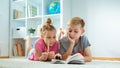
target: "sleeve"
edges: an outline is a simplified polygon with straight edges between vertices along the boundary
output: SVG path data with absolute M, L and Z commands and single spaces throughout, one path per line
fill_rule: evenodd
M 88 38 L 85 36 L 83 36 L 83 45 L 85 49 L 87 47 L 90 46 L 92 45 L 90 44 Z
M 54 49 L 55 53 L 58 53 L 58 47 L 59 43 L 57 42 L 56 41 Z
M 64 44 L 64 43 L 62 39 L 60 41 L 60 47 L 58 51 L 59 51 L 59 53 L 63 54 L 66 50 L 65 51 Z
M 35 50 L 43 52 L 42 51 L 42 47 L 40 43 L 40 39 L 39 41 L 36 41 L 35 44 Z

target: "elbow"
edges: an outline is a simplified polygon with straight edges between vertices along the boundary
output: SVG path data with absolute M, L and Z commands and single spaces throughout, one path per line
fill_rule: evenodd
M 67 58 L 67 56 L 63 56 L 62 54 L 62 60 L 66 60 Z
M 89 57 L 88 62 L 91 62 L 92 60 L 92 58 L 90 58 Z
M 86 62 L 91 62 L 92 61 L 92 57 L 89 57 L 88 59 L 88 57 L 83 60 Z

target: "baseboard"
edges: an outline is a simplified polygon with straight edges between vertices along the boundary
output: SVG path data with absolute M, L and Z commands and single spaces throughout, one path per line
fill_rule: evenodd
M 116 58 L 104 57 L 92 57 L 93 60 L 109 60 L 116 61 L 120 61 L 120 58 Z M 0 56 L 0 58 L 9 58 L 9 56 Z
M 93 57 L 93 60 L 109 60 L 116 61 L 120 61 L 120 58 L 116 58 L 104 57 Z
M 9 56 L 0 56 L 0 58 L 9 58 Z

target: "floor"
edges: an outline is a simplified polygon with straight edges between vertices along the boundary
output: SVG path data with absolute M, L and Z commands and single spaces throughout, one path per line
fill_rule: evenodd
M 9 58 L 7 59 L 0 59 L 0 68 L 120 68 L 120 61 L 114 61 L 104 60 L 106 61 L 100 60 L 93 60 L 92 62 L 88 62 L 84 64 L 80 65 L 70 64 L 52 64 L 51 62 L 47 62 L 33 61 L 28 60 L 25 58 Z

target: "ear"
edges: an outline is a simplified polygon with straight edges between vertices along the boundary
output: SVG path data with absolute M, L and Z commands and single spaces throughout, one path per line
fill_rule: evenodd
M 40 35 L 40 38 L 43 39 L 45 37 L 42 35 Z
M 85 33 L 85 29 L 83 28 L 82 27 L 82 32 L 80 33 L 84 34 Z

